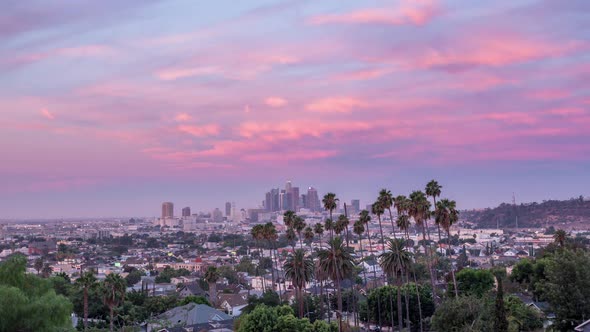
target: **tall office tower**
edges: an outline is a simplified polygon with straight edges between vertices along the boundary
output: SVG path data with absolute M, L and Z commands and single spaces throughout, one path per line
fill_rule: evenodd
M 174 206 L 172 202 L 164 202 L 162 205 L 162 218 L 170 218 L 174 216 Z
M 231 216 L 232 208 L 232 204 L 230 202 L 226 202 L 225 205 L 225 216 L 227 217 Z
M 275 212 L 280 210 L 280 194 L 279 189 L 272 189 L 268 192 L 267 192 L 265 196 L 264 207 L 267 212 Z
M 321 210 L 320 206 L 320 202 L 317 191 L 315 188 L 311 187 L 308 188 L 307 197 L 307 202 L 308 208 L 312 211 L 317 212 Z
M 279 194 L 279 202 L 278 211 L 282 211 L 285 210 L 286 200 L 286 194 L 284 190 L 280 190 L 282 191 Z
M 272 210 L 272 202 L 271 204 L 272 199 L 271 192 L 267 192 L 265 195 L 265 199 L 263 203 L 264 208 L 266 212 L 271 212 Z
M 190 207 L 186 207 L 182 209 L 182 217 L 187 217 L 191 216 L 191 211 Z
M 308 208 L 307 200 L 307 196 L 306 194 L 302 194 L 300 199 L 300 206 L 303 208 Z
M 291 181 L 287 181 L 285 187 L 285 192 L 290 192 L 292 188 L 292 184 Z
M 355 213 L 355 214 L 360 212 L 360 200 L 356 199 L 352 199 L 354 200 L 351 200 L 351 207 L 353 208 L 353 212 L 351 213 Z
M 299 187 L 292 187 L 291 191 L 292 195 L 292 202 L 291 204 L 292 210 L 297 211 L 299 210 L 300 206 L 300 198 Z
M 230 215 L 232 220 L 237 221 L 235 220 L 239 219 L 239 215 L 236 210 L 236 203 L 234 202 L 232 202 L 230 206 Z
M 222 212 L 219 208 L 215 208 L 215 209 L 212 213 L 212 218 L 213 222 L 221 222 L 223 220 L 223 216 Z

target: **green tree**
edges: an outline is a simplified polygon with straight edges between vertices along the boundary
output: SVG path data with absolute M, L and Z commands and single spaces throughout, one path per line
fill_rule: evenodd
M 493 324 L 492 320 L 493 316 L 491 313 L 489 299 L 486 297 L 483 299 L 472 295 L 467 296 L 463 296 L 448 298 L 438 306 L 431 320 L 432 324 L 432 329 L 436 331 L 467 331 L 471 332 L 482 331 L 493 331 Z
M 142 276 L 145 276 L 145 273 L 139 270 L 135 269 L 136 270 L 131 271 L 125 278 L 128 287 L 131 287 L 136 284 L 140 281 Z
M 506 309 L 504 303 L 503 280 L 505 276 L 505 269 L 496 268 L 493 273 L 496 279 L 497 284 L 497 288 L 494 312 L 495 319 L 494 320 L 494 331 L 501 332 L 508 332 L 508 322 L 506 313 Z
M 567 249 L 563 249 L 556 252 L 548 261 L 545 269 L 546 279 L 543 286 L 546 298 L 550 305 L 556 316 L 555 323 L 558 329 L 563 330 L 571 330 L 577 325 L 590 316 L 590 273 L 590 253 L 580 250 L 574 251 Z
M 481 269 L 480 270 L 472 269 L 467 268 L 462 270 L 457 273 L 457 280 L 459 292 L 460 295 L 474 295 L 479 297 L 483 296 L 494 287 L 494 278 L 493 274 L 489 270 Z M 453 285 L 449 285 L 449 291 Z
M 563 248 L 565 244 L 567 237 L 567 233 L 562 229 L 558 229 L 553 236 L 555 243 L 556 243 L 561 247 Z
M 289 278 L 296 289 L 299 305 L 299 318 L 304 318 L 303 293 L 306 284 L 312 279 L 314 272 L 314 264 L 311 258 L 305 256 L 305 253 L 303 249 L 298 249 L 288 257 L 284 264 L 285 275 L 288 280 Z
M 109 308 L 110 324 L 110 331 L 113 332 L 114 322 L 114 309 L 119 306 L 123 302 L 125 298 L 126 288 L 126 281 L 120 275 L 115 273 L 110 273 L 106 278 L 101 285 L 101 289 L 103 297 L 103 303 Z
M 205 273 L 204 278 L 207 283 L 208 283 L 209 287 L 209 300 L 213 306 L 217 306 L 217 293 L 216 284 L 219 279 L 220 279 L 220 275 L 218 270 L 217 268 L 213 266 L 209 266 Z
M 33 275 L 26 274 L 26 259 L 23 255 L 17 254 L 10 257 L 0 265 L 0 332 L 17 331 L 43 331 L 66 330 L 71 326 L 70 315 L 72 311 L 72 305 L 67 298 L 56 294 L 52 287 L 52 282 Z
M 412 260 L 412 254 L 406 250 L 403 240 L 391 239 L 388 244 L 388 250 L 383 253 L 379 256 L 380 264 L 386 274 L 397 281 L 396 291 L 398 324 L 400 331 L 403 329 L 403 317 L 401 301 L 401 282 L 404 271 L 408 268 Z
M 339 330 L 342 331 L 342 303 L 341 278 L 350 277 L 355 270 L 355 266 L 351 248 L 344 246 L 342 239 L 339 237 L 334 237 L 329 244 L 329 249 L 325 249 L 318 252 L 319 265 L 322 272 L 330 278 L 335 284 L 338 300 L 338 311 L 337 315 L 339 319 Z

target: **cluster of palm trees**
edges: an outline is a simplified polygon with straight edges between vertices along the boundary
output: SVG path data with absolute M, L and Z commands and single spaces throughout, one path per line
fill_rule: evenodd
M 305 221 L 293 211 L 284 212 L 283 218 L 286 228 L 286 235 L 293 245 L 293 251 L 287 258 L 283 265 L 285 277 L 291 281 L 295 289 L 299 307 L 299 316 L 304 318 L 304 290 L 307 284 L 315 280 L 319 284 L 322 299 L 324 282 L 331 281 L 335 288 L 337 299 L 337 316 L 340 330 L 342 330 L 343 305 L 341 284 L 345 280 L 356 280 L 358 261 L 350 244 L 350 230 L 359 237 L 360 261 L 365 259 L 362 246 L 363 237 L 366 232 L 369 248 L 369 253 L 373 253 L 374 241 L 377 230 L 371 230 L 372 215 L 376 216 L 378 223 L 378 232 L 382 250 L 378 257 L 378 261 L 389 281 L 397 285 L 397 325 L 401 331 L 404 327 L 401 295 L 400 290 L 403 283 L 409 283 L 412 274 L 416 292 L 418 293 L 417 279 L 412 267 L 415 260 L 412 252 L 415 248 L 410 238 L 411 220 L 422 234 L 422 244 L 430 275 L 433 303 L 437 303 L 436 283 L 438 279 L 433 268 L 434 254 L 437 250 L 432 248 L 428 222 L 433 219 L 438 229 L 438 242 L 442 243 L 441 230 L 445 231 L 449 245 L 451 227 L 458 219 L 459 213 L 455 201 L 444 199 L 437 200 L 441 194 L 442 187 L 434 180 L 428 183 L 424 191 L 414 191 L 407 197 L 403 195 L 393 196 L 390 190 L 382 189 L 376 200 L 371 206 L 371 212 L 363 209 L 349 231 L 350 223 L 344 204 L 344 213 L 334 221 L 333 214 L 337 208 L 339 200 L 334 193 L 327 193 L 322 199 L 323 207 L 328 213 L 328 217 L 323 224 L 318 222 L 313 227 L 306 225 Z M 271 260 L 277 237 L 276 230 L 270 223 L 253 226 L 251 233 L 256 242 L 269 241 Z M 366 294 L 372 288 L 384 283 L 388 280 L 377 280 L 377 272 L 373 267 L 373 283 L 367 282 L 367 271 L 363 270 L 362 278 Z M 384 234 L 382 224 L 388 215 L 393 230 L 392 239 Z M 410 327 L 408 296 L 405 293 L 406 327 Z M 319 241 L 319 248 L 314 252 L 310 246 L 316 235 Z M 329 235 L 325 248 L 322 240 L 325 230 Z M 453 268 L 451 270 L 456 295 L 457 289 Z M 309 251 L 304 250 L 303 239 L 309 244 Z M 294 244 L 299 237 L 300 248 L 296 249 Z M 379 321 L 381 318 L 380 300 L 378 301 Z M 322 314 L 324 305 L 322 301 L 319 309 Z M 420 311 L 420 328 L 422 328 L 422 315 Z M 328 317 L 330 317 L 330 306 L 328 305 Z M 393 316 L 390 325 L 395 325 Z M 273 268 L 273 290 L 275 289 Z M 397 214 L 395 219 L 393 212 L 394 208 Z M 443 252 L 441 244 L 438 251 Z M 353 293 L 356 288 L 352 286 Z M 429 197 L 433 200 L 431 204 Z
M 88 327 L 88 318 L 89 312 L 88 295 L 90 290 L 96 287 L 100 287 L 103 303 L 109 308 L 110 322 L 110 331 L 113 331 L 114 327 L 114 309 L 124 302 L 127 285 L 126 280 L 120 275 L 116 273 L 112 273 L 106 276 L 105 280 L 99 284 L 92 271 L 87 271 L 82 273 L 80 277 L 76 281 L 76 285 L 82 289 L 83 293 L 83 307 L 84 313 L 83 322 L 85 331 Z

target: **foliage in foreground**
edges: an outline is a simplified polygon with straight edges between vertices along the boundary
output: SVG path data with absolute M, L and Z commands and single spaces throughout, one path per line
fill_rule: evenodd
M 323 321 L 316 321 L 312 324 L 307 318 L 301 319 L 295 317 L 293 309 L 289 306 L 269 307 L 265 305 L 258 305 L 251 313 L 243 315 L 236 323 L 236 332 L 272 332 L 276 331 L 295 332 L 336 332 L 338 329 L 337 325 L 333 323 L 331 325 Z

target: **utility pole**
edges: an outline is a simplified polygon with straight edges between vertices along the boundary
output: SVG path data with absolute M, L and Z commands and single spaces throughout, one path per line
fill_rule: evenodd
M 514 208 L 514 210 L 516 215 L 515 220 L 517 230 L 518 228 L 518 216 L 515 197 L 514 191 L 512 197 L 512 201 Z

